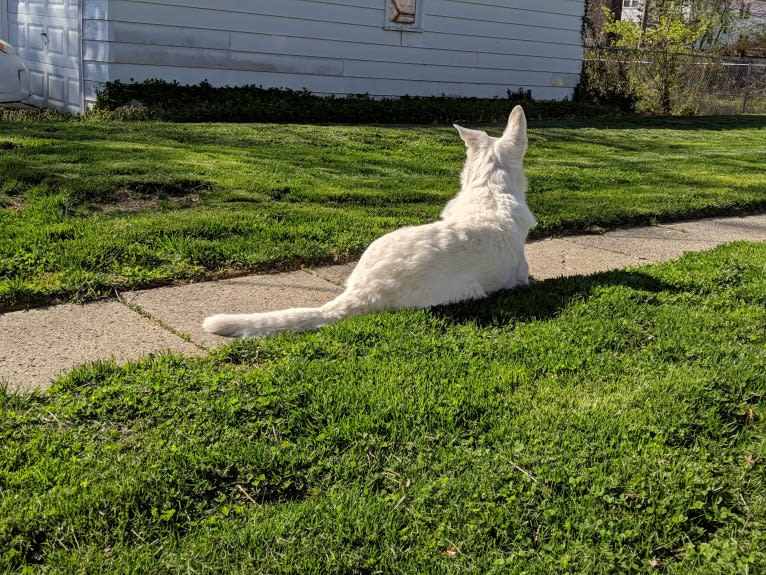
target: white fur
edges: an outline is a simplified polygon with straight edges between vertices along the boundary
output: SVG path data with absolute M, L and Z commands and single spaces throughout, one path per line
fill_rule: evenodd
M 484 297 L 491 292 L 528 283 L 528 265 L 523 251 L 528 230 L 537 223 L 525 202 L 527 183 L 522 164 L 527 146 L 526 120 L 522 108 L 516 105 L 510 116 L 507 127 L 500 138 L 491 137 L 484 132 L 455 126 L 466 145 L 467 157 L 461 176 L 461 191 L 443 209 L 440 220 L 421 226 L 401 228 L 378 239 L 369 246 L 348 279 L 346 290 L 335 299 L 317 308 L 297 308 L 263 313 L 210 316 L 204 322 L 202 327 L 209 332 L 231 337 L 260 337 L 283 331 L 301 331 L 312 330 L 351 316 L 402 308 L 420 308 Z

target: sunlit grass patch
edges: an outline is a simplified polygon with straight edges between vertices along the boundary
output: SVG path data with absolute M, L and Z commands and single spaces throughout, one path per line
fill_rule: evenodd
M 456 190 L 464 156 L 463 145 L 450 126 L 326 126 L 41 120 L 7 121 L 0 125 L 0 194 L 0 309 L 64 299 L 101 297 L 122 289 L 218 276 L 228 271 L 294 269 L 307 263 L 333 263 L 358 256 L 375 238 L 400 226 L 433 221 Z M 540 224 L 532 233 L 541 236 L 711 215 L 744 213 L 766 208 L 766 186 L 761 161 L 766 151 L 762 117 L 744 117 L 721 119 L 610 119 L 531 123 L 527 170 L 530 182 L 529 203 Z

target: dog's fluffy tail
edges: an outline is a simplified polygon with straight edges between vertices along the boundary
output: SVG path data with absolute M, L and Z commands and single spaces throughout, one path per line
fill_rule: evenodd
M 354 314 L 353 307 L 342 296 L 318 308 L 292 308 L 278 311 L 247 314 L 221 314 L 208 317 L 203 321 L 203 328 L 208 332 L 228 337 L 263 337 L 286 331 L 295 332 L 310 331 L 335 322 Z

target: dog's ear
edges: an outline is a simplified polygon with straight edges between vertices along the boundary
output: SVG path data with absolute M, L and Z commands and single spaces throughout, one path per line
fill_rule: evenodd
M 508 144 L 522 151 L 522 153 L 526 151 L 528 141 L 527 138 L 527 124 L 525 115 L 522 107 L 518 105 L 513 108 L 509 117 L 508 124 L 504 131 L 502 138 L 503 142 Z
M 465 143 L 466 147 L 477 147 L 489 140 L 489 136 L 483 131 L 464 128 L 456 124 L 452 124 L 457 130 L 461 138 Z

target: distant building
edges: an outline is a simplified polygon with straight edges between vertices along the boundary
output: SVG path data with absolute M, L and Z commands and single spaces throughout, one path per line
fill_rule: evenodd
M 620 19 L 638 23 L 642 23 L 644 14 L 645 6 L 644 0 L 622 0 L 622 8 L 620 16 Z

